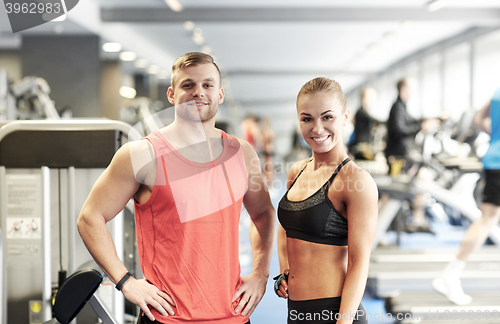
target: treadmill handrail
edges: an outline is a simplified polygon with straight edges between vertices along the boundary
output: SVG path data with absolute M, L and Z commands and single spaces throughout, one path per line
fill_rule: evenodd
M 58 131 L 93 130 L 116 130 L 120 131 L 128 136 L 130 133 L 137 132 L 132 126 L 124 122 L 106 119 L 70 119 L 66 120 L 27 120 L 11 121 L 0 127 L 0 141 L 2 141 L 4 137 L 11 133 L 23 130 L 34 131 L 38 130 L 43 131 L 47 131 L 54 130 Z M 137 134 L 133 134 L 139 138 L 143 137 Z

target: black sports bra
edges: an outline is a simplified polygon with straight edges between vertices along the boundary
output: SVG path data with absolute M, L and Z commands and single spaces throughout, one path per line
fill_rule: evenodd
M 281 224 L 286 232 L 287 237 L 322 244 L 342 246 L 346 246 L 348 241 L 348 226 L 347 219 L 336 210 L 328 197 L 328 191 L 333 180 L 343 166 L 351 160 L 347 157 L 337 168 L 328 181 L 317 191 L 309 197 L 301 201 L 290 201 L 288 198 L 288 193 L 305 168 L 305 166 L 300 172 L 279 203 L 278 208 L 278 217 Z

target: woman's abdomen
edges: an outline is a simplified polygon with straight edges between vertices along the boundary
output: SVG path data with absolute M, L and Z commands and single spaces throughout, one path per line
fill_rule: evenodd
M 347 246 L 337 246 L 313 243 L 295 239 L 287 238 L 287 248 L 290 271 L 288 282 L 288 287 L 289 297 L 293 300 L 302 300 L 341 296 L 344 281 L 347 267 Z

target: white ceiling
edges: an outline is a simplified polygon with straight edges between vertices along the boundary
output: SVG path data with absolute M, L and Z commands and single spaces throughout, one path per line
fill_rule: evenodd
M 500 26 L 500 0 L 450 0 L 448 6 L 434 13 L 428 13 L 424 6 L 429 0 L 195 0 L 179 0 L 184 7 L 181 13 L 171 12 L 163 0 L 82 0 L 68 14 L 69 19 L 61 23 L 52 22 L 21 33 L 27 34 L 62 33 L 97 33 L 106 41 L 119 41 L 125 50 L 133 51 L 153 64 L 159 65 L 162 69 L 169 70 L 174 59 L 185 52 L 202 50 L 191 38 L 192 32 L 183 28 L 183 20 L 192 20 L 202 30 L 206 45 L 210 46 L 226 76 L 226 93 L 240 103 L 244 111 L 260 112 L 272 115 L 283 114 L 283 108 L 291 106 L 301 85 L 311 78 L 322 75 L 338 79 L 346 92 L 363 83 L 368 77 L 385 69 L 406 56 L 428 46 L 461 33 L 475 26 Z M 0 10 L 0 38 L 12 35 L 4 10 Z M 133 10 L 124 13 L 123 8 Z
M 292 7 L 362 7 L 423 7 L 429 0 L 209 0 L 180 0 L 181 4 L 186 8 L 191 7 Z M 99 0 L 100 5 L 107 6 L 161 6 L 162 0 Z M 497 0 L 450 0 L 448 7 L 484 7 L 482 8 L 498 7 L 499 5 Z

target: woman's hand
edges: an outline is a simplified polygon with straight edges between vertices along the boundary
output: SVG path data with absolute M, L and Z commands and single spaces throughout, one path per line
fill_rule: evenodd
M 277 284 L 279 288 L 274 290 L 279 297 L 287 299 L 288 297 L 288 283 L 287 281 L 289 273 L 290 272 L 289 269 L 285 269 L 287 270 L 284 270 L 283 274 L 285 277 L 284 279 L 282 275 L 278 276 L 282 278 L 280 282 L 279 283 L 275 283 L 275 288 Z M 276 279 L 279 280 L 279 279 L 280 278 Z

